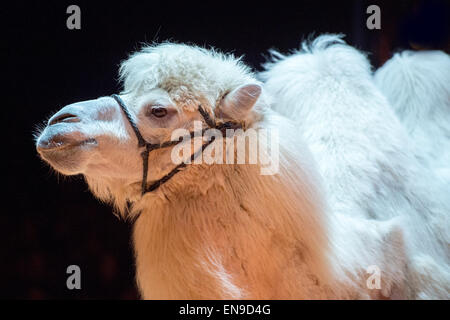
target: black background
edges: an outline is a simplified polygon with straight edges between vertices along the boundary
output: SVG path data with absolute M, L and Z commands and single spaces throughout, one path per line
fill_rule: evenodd
M 296 1 L 284 3 L 277 1 L 248 3 L 244 2 L 214 1 L 199 3 L 192 2 L 154 1 L 87 2 L 82 1 L 12 2 L 1 4 L 2 104 L 1 108 L 3 129 L 1 143 L 2 158 L 5 162 L 3 180 L 3 209 L 0 215 L 0 297 L 9 298 L 44 299 L 48 298 L 69 299 L 73 298 L 94 299 L 102 298 L 131 299 L 139 297 L 134 282 L 133 252 L 130 241 L 131 225 L 114 217 L 107 205 L 99 203 L 89 192 L 82 177 L 63 177 L 56 174 L 38 158 L 34 147 L 33 130 L 55 111 L 72 102 L 89 99 L 119 91 L 120 85 L 117 80 L 118 63 L 146 42 L 169 40 L 213 47 L 244 56 L 244 61 L 258 71 L 268 49 L 276 48 L 283 52 L 298 47 L 302 39 L 313 33 L 343 33 L 347 42 L 367 52 L 374 67 L 378 67 L 398 50 L 409 48 L 412 42 L 421 47 L 449 50 L 448 1 L 323 1 Z M 82 289 L 70 291 L 66 287 L 66 267 L 72 264 L 80 265 L 82 273 Z M 366 7 L 375 3 L 381 7 L 381 30 L 367 30 L 366 25 Z M 66 25 L 66 9 L 71 3 L 81 7 L 81 30 L 67 30 Z

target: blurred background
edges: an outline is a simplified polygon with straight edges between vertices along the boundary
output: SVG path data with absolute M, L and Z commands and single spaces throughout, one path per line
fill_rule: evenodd
M 215 47 L 223 51 L 244 55 L 244 62 L 259 71 L 269 48 L 276 48 L 285 53 L 294 48 L 298 48 L 301 41 L 312 34 L 331 33 L 344 33 L 346 42 L 368 53 L 374 69 L 379 67 L 397 51 L 408 49 L 439 49 L 449 52 L 449 1 L 442 0 L 350 1 L 299 0 L 292 3 L 273 2 L 271 6 L 258 2 L 251 4 L 211 1 L 207 4 L 196 4 L 190 0 L 180 3 L 169 1 L 127 1 L 117 2 L 59 1 L 2 3 L 1 10 L 2 37 L 1 43 L 3 89 L 1 114 L 4 126 L 1 151 L 5 162 L 3 178 L 3 208 L 0 217 L 0 298 L 25 299 L 136 299 L 138 295 L 134 280 L 133 250 L 130 241 L 132 226 L 114 216 L 110 207 L 97 201 L 90 193 L 82 177 L 60 177 L 38 158 L 34 145 L 33 134 L 36 127 L 64 105 L 120 91 L 117 75 L 118 63 L 146 42 L 169 40 Z M 68 30 L 66 26 L 66 8 L 74 3 L 81 8 L 81 30 Z M 66 286 L 66 268 L 73 263 L 81 268 L 81 290 L 68 290 Z M 367 6 L 377 4 L 381 10 L 381 30 L 370 30 L 366 28 Z

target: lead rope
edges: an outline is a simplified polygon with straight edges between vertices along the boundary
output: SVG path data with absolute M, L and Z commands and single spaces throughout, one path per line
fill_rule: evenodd
M 162 148 L 173 146 L 183 141 L 187 136 L 181 137 L 177 140 L 170 141 L 158 144 L 153 144 L 146 141 L 141 134 L 136 124 L 133 120 L 123 100 L 118 95 L 114 94 L 111 96 L 116 100 L 126 116 L 137 138 L 139 148 L 144 147 L 146 148 L 141 154 L 143 161 L 143 177 L 141 187 L 142 192 L 140 193 L 143 195 L 148 192 L 152 192 L 169 180 L 177 173 L 181 171 L 187 165 L 185 161 L 178 165 L 167 174 L 147 187 L 148 165 L 148 158 L 151 151 Z M 226 129 L 236 129 L 244 127 L 240 123 L 229 121 L 217 125 L 215 121 L 210 116 L 200 105 L 199 107 L 199 111 L 209 128 L 202 129 L 201 136 L 209 129 L 218 129 L 224 138 L 226 135 Z M 215 137 L 213 135 L 198 151 L 193 153 L 190 158 L 190 163 L 192 163 L 211 143 L 215 141 Z M 196 132 L 191 132 L 189 136 L 192 140 Z

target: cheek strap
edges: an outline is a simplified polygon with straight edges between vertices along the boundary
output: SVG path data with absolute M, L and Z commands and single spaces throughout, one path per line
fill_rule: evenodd
M 168 181 L 183 168 L 188 165 L 184 162 L 181 163 L 161 178 L 149 185 L 147 185 L 147 179 L 149 167 L 149 153 L 154 150 L 174 146 L 188 138 L 193 139 L 197 132 L 193 131 L 187 136 L 181 137 L 177 140 L 154 144 L 146 141 L 143 137 L 137 125 L 133 120 L 130 113 L 123 100 L 116 94 L 111 95 L 118 103 L 125 115 L 133 130 L 138 141 L 138 148 L 145 147 L 145 150 L 141 153 L 143 164 L 143 175 L 141 187 L 142 195 L 148 192 L 152 192 Z M 216 129 L 220 131 L 223 137 L 226 137 L 226 129 L 242 129 L 243 127 L 242 123 L 231 121 L 229 121 L 217 124 L 203 108 L 199 105 L 198 109 L 208 127 L 209 128 L 202 129 L 201 136 L 209 129 Z M 190 158 L 190 163 L 193 163 L 196 158 L 213 142 L 215 141 L 215 137 L 211 136 L 209 140 L 205 143 L 202 146 L 198 151 L 193 153 Z

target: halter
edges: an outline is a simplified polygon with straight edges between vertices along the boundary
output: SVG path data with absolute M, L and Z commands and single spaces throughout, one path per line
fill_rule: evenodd
M 112 96 L 117 102 L 123 111 L 137 138 L 138 142 L 138 148 L 142 148 L 145 147 L 145 149 L 141 154 L 143 161 L 143 175 L 141 188 L 143 196 L 146 193 L 154 191 L 173 177 L 177 173 L 187 165 L 184 161 L 178 165 L 167 174 L 158 180 L 147 186 L 147 184 L 149 153 L 154 150 L 174 146 L 183 141 L 188 137 L 192 139 L 195 135 L 195 131 L 191 132 L 188 136 L 179 137 L 178 140 L 173 140 L 161 143 L 151 143 L 146 141 L 143 137 L 136 124 L 133 120 L 123 100 L 118 95 L 114 94 Z M 237 122 L 229 121 L 217 124 L 203 108 L 199 105 L 199 111 L 209 128 L 202 129 L 201 136 L 209 129 L 218 129 L 224 138 L 226 135 L 226 129 L 236 129 L 243 128 L 242 124 Z M 212 135 L 207 142 L 203 144 L 199 150 L 191 155 L 190 160 L 191 164 L 215 139 Z

